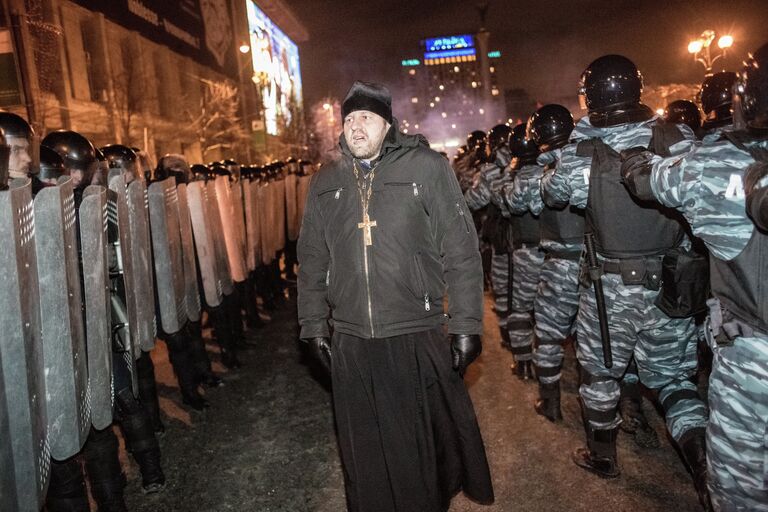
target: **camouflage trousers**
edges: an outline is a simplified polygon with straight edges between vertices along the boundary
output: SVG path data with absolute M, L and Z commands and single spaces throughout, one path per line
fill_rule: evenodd
M 720 511 L 768 511 L 768 337 L 736 338 L 733 346 L 713 346 L 714 359 L 709 384 L 710 421 L 707 430 L 707 450 L 709 487 L 714 508 Z
M 491 282 L 494 299 L 494 311 L 497 317 L 500 329 L 506 329 L 508 310 L 509 280 L 509 254 L 498 254 L 494 251 L 492 258 L 491 271 Z
M 579 305 L 579 262 L 560 258 L 547 258 L 542 265 L 534 305 L 535 324 L 534 328 L 533 359 L 538 380 L 543 384 L 550 384 L 560 380 L 562 363 L 564 358 L 563 341 L 572 334 Z
M 658 293 L 638 285 L 623 285 L 620 275 L 606 274 L 602 276 L 611 341 L 613 367 L 607 370 L 604 365 L 598 316 L 593 288 L 582 288 L 577 323 L 577 357 L 585 374 L 579 391 L 584 407 L 585 418 L 595 430 L 616 428 L 621 422 L 617 409 L 620 396 L 619 381 L 623 376 L 633 355 L 637 364 L 640 381 L 649 388 L 657 391 L 664 410 L 668 431 L 677 442 L 690 429 L 707 427 L 707 410 L 695 386 L 689 379 L 697 370 L 697 348 L 696 329 L 693 319 L 670 319 L 653 303 Z
M 532 347 L 534 316 L 534 303 L 539 282 L 539 278 L 544 259 L 544 253 L 536 246 L 532 247 L 525 246 L 515 250 L 513 254 L 512 287 L 512 302 L 507 322 L 507 327 L 510 339 L 510 345 L 515 361 L 526 361 L 532 359 Z

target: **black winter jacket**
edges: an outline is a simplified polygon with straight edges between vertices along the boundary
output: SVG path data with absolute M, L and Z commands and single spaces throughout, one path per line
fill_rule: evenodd
M 476 232 L 455 176 L 447 159 L 431 149 L 423 138 L 400 133 L 393 126 L 387 133 L 376 168 L 369 208 L 370 219 L 378 224 L 372 228 L 373 246 L 364 246 L 363 231 L 357 227 L 362 218 L 362 207 L 352 166 L 353 159 L 342 133 L 341 141 L 342 159 L 322 167 L 312 178 L 298 243 L 298 313 L 302 339 L 329 335 L 329 320 L 337 331 L 363 338 L 382 338 L 428 330 L 447 322 L 450 334 L 480 334 L 483 305 L 483 276 Z M 447 314 L 442 306 L 449 296 Z

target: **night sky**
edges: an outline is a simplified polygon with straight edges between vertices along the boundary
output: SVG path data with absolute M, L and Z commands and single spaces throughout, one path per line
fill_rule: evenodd
M 747 53 L 768 41 L 768 0 L 676 0 L 660 1 L 620 0 L 542 0 L 522 2 L 491 0 L 486 26 L 491 33 L 491 49 L 500 49 L 504 55 L 498 71 L 502 88 L 523 87 L 536 100 L 542 102 L 566 102 L 574 98 L 580 73 L 595 58 L 608 53 L 621 53 L 634 60 L 649 84 L 690 82 L 701 82 L 704 68 L 687 53 L 687 43 L 708 28 L 733 35 L 736 41 L 731 56 L 715 66 L 736 70 Z M 342 98 L 352 81 L 358 79 L 384 82 L 397 94 L 401 59 L 411 57 L 420 58 L 419 41 L 425 37 L 475 32 L 481 26 L 474 1 L 459 2 L 428 0 L 367 1 L 355 0 L 286 0 L 310 32 L 310 40 L 300 46 L 300 52 L 305 99 L 307 106 L 328 95 Z

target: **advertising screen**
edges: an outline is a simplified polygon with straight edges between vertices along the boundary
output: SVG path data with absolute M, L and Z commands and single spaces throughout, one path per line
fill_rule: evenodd
M 466 35 L 445 36 L 426 39 L 424 42 L 425 48 L 424 59 L 429 60 L 443 58 L 476 56 L 474 44 L 474 39 L 472 35 L 464 34 Z
M 302 104 L 302 88 L 298 48 L 252 0 L 247 0 L 247 8 L 251 51 L 254 73 L 252 80 L 259 87 L 263 104 L 266 132 L 271 135 L 280 135 L 285 128 L 291 125 Z

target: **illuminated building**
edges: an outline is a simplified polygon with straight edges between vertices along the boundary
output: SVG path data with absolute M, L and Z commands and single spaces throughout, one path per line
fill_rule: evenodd
M 283 0 L 178 0 L 4 0 L 0 6 L 0 33 L 4 30 L 18 66 L 17 80 L 6 81 L 15 91 L 0 83 L 0 107 L 28 117 L 37 131 L 44 134 L 56 129 L 70 129 L 82 133 L 98 146 L 115 142 L 144 147 L 152 154 L 182 153 L 195 162 L 233 156 L 238 158 L 283 157 L 293 150 L 285 142 L 295 111 L 301 108 L 301 80 L 297 44 L 308 40 L 307 31 Z M 242 129 L 244 143 L 201 143 L 200 128 L 214 109 L 205 103 L 210 84 L 225 85 L 233 94 L 234 115 L 224 115 Z M 250 42 L 254 34 L 257 42 L 270 41 L 266 46 Z
M 412 54 L 401 60 L 401 78 L 403 94 L 406 100 L 397 109 L 398 114 L 411 125 L 417 124 L 436 149 L 450 148 L 462 144 L 467 133 L 476 129 L 487 130 L 496 123 L 506 121 L 503 99 L 498 83 L 497 77 L 502 58 L 500 51 L 489 48 L 490 33 L 484 30 L 474 34 L 462 34 L 427 38 L 420 42 L 420 54 Z

